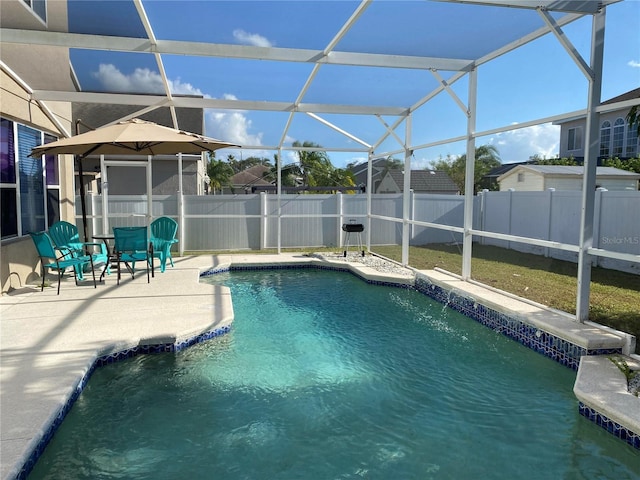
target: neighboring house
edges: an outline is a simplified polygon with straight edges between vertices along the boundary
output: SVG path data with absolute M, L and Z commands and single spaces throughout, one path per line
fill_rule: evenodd
M 602 113 L 599 118 L 599 148 L 598 159 L 603 159 L 615 157 L 622 159 L 633 158 L 640 154 L 640 146 L 636 128 L 632 128 L 625 119 L 630 107 L 619 109 Z M 584 148 L 586 117 L 581 116 L 554 123 L 561 126 L 559 157 L 564 158 L 572 157 L 582 164 L 585 154 Z M 601 103 L 607 105 L 640 98 L 640 87 Z
M 137 110 L 137 106 L 114 104 L 97 104 L 75 103 L 72 108 L 74 123 L 81 120 L 80 129 L 81 134 L 91 128 L 97 128 L 131 115 Z M 146 191 L 145 168 L 110 166 L 108 171 L 109 187 L 109 195 L 145 195 Z M 178 159 L 174 154 L 173 155 L 155 156 L 152 163 L 152 195 L 174 195 L 179 189 Z M 183 185 L 183 194 L 188 195 L 204 194 L 204 175 L 206 171 L 205 162 L 206 154 L 201 155 L 183 155 L 182 163 Z M 203 109 L 195 108 L 176 108 L 176 115 L 180 129 L 202 135 L 204 131 L 204 116 Z M 100 158 L 94 156 L 83 159 L 83 167 L 85 190 L 95 193 L 102 193 L 98 172 L 100 172 Z M 136 117 L 173 128 L 173 124 L 169 108 L 165 106 Z M 113 159 L 121 160 L 126 159 L 146 160 L 146 156 L 132 156 L 105 157 L 106 160 Z M 76 193 L 79 193 L 79 181 L 76 181 Z M 96 183 L 90 182 L 95 177 Z
M 509 190 L 522 191 L 542 191 L 550 189 L 561 190 L 582 190 L 584 166 L 523 165 L 519 165 L 498 178 L 501 191 Z M 640 174 L 630 172 L 610 167 L 596 167 L 596 186 L 612 190 L 638 190 L 638 182 L 640 178 Z
M 460 189 L 445 172 L 432 170 L 411 170 L 410 187 L 415 193 L 447 194 L 456 195 L 460 193 Z M 397 169 L 391 169 L 384 174 L 377 189 L 374 193 L 400 193 L 404 191 L 404 171 Z
M 1 216 L 0 277 L 3 293 L 35 281 L 39 276 L 38 257 L 28 233 L 44 230 L 57 220 L 74 221 L 73 157 L 64 155 L 33 159 L 28 156 L 34 146 L 63 137 L 63 131 L 73 132 L 71 104 L 64 102 L 39 103 L 32 98 L 31 91 L 39 89 L 69 91 L 75 90 L 68 50 L 54 47 L 12 44 L 2 44 L 0 51 L 2 66 L 0 74 L 0 114 L 1 120 L 0 185 L 2 212 Z M 67 32 L 68 28 L 67 2 L 26 2 L 22 0 L 1 0 L 0 27 Z
M 264 179 L 264 175 L 270 171 L 270 167 L 263 165 L 254 165 L 234 175 L 233 176 L 230 181 L 230 192 L 228 187 L 223 188 L 223 193 L 244 194 L 253 193 L 255 187 L 266 186 L 270 186 L 274 184 Z
M 509 163 L 503 164 L 490 170 L 487 174 L 482 177 L 480 184 L 480 189 L 498 190 L 499 187 L 498 180 L 499 177 L 505 174 L 514 168 L 520 165 L 531 165 L 536 163 L 535 159 L 530 161 Z
M 383 157 L 381 158 L 373 159 L 371 163 L 372 167 L 372 192 L 376 192 L 384 174 L 387 170 L 388 161 L 388 157 Z M 353 173 L 355 185 L 361 187 L 363 192 L 367 185 L 367 178 L 368 162 L 363 162 L 363 163 L 356 165 L 351 168 L 351 172 Z

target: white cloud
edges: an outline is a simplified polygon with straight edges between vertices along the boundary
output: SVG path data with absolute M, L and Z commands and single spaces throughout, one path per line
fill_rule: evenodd
M 238 110 L 229 112 L 225 111 L 210 110 L 206 114 L 207 135 L 241 145 L 254 146 L 258 146 L 262 145 L 263 133 L 253 134 L 249 133 L 252 127 L 252 121 L 246 117 L 243 111 Z M 237 100 L 236 96 L 232 94 L 224 94 L 222 98 L 230 100 Z
M 164 89 L 160 75 L 145 68 L 138 68 L 131 74 L 127 75 L 123 73 L 111 64 L 100 64 L 98 72 L 93 72 L 92 75 L 99 80 L 102 85 L 108 90 L 118 92 L 155 93 L 162 93 Z
M 640 61 L 631 60 L 626 64 L 629 66 L 635 68 L 640 68 Z
M 147 68 L 136 68 L 132 74 L 125 74 L 112 64 L 100 64 L 98 72 L 91 73 L 107 90 L 116 92 L 153 93 L 164 94 L 164 87 L 161 76 L 158 73 Z M 169 88 L 172 94 L 200 95 L 206 98 L 209 97 L 200 90 L 189 83 L 183 83 L 179 78 L 175 80 L 168 79 Z
M 502 163 L 508 163 L 524 161 L 528 160 L 531 156 L 536 155 L 541 157 L 552 158 L 557 156 L 559 151 L 560 130 L 559 126 L 548 123 L 547 124 L 539 125 L 501 133 L 488 137 L 478 139 L 476 145 L 483 145 L 488 144 L 496 147 L 501 157 Z
M 264 37 L 258 34 L 254 34 L 246 32 L 241 29 L 236 29 L 233 31 L 233 35 L 236 40 L 243 44 L 256 46 L 261 47 L 272 47 L 274 44 Z
M 132 74 L 125 74 L 112 64 L 101 64 L 98 72 L 92 73 L 106 89 L 117 92 L 156 93 L 163 94 L 164 88 L 161 77 L 158 73 L 146 68 L 136 68 Z M 229 112 L 209 111 L 205 113 L 206 135 L 241 145 L 250 145 L 257 146 L 262 145 L 262 133 L 251 134 L 252 123 L 242 111 Z M 189 83 L 184 83 L 179 79 L 168 81 L 172 94 L 200 95 L 206 98 L 212 98 Z M 235 96 L 231 94 L 225 94 L 223 98 L 235 100 Z
M 250 132 L 252 125 L 252 121 L 245 116 L 242 112 L 236 111 L 231 112 L 211 111 L 206 112 L 206 119 L 207 135 L 241 145 L 245 145 L 258 146 L 262 145 L 262 133 L 252 134 Z

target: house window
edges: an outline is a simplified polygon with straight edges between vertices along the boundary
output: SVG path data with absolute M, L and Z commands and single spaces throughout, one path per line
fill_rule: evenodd
M 612 156 L 617 157 L 622 156 L 624 143 L 625 122 L 623 118 L 618 118 L 615 122 L 613 128 Z
M 524 173 L 520 172 L 519 174 L 518 172 L 517 178 L 517 182 L 524 182 Z
M 604 157 L 608 157 L 610 154 L 611 132 L 611 124 L 608 120 L 602 123 L 600 137 L 600 156 Z
M 576 127 L 568 129 L 568 144 L 567 148 L 569 151 L 578 150 L 582 148 L 582 127 Z
M 0 122 L 1 138 L 0 161 L 0 197 L 2 205 L 1 235 L 3 239 L 24 235 L 28 233 L 44 230 L 51 224 L 59 219 L 60 203 L 59 167 L 57 157 L 31 158 L 29 155 L 33 147 L 55 140 L 55 138 L 33 128 L 2 118 Z
M 47 14 L 46 16 L 47 9 L 46 0 L 22 0 L 33 12 L 37 16 L 44 22 L 46 23 L 47 19 Z
M 625 152 L 625 157 L 635 157 L 638 153 L 638 135 L 637 128 L 633 125 L 628 125 L 627 130 L 627 136 Z

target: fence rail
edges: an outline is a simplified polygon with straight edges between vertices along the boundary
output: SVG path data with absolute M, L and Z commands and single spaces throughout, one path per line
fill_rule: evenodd
M 239 250 L 246 249 L 340 247 L 343 243 L 342 224 L 353 220 L 366 225 L 364 234 L 370 246 L 402 244 L 403 218 L 403 196 L 399 194 L 371 195 L 371 214 L 367 215 L 367 195 L 361 194 L 282 195 L 279 202 L 276 195 L 262 193 L 242 195 L 185 196 L 172 195 L 153 196 L 151 217 L 169 216 L 177 220 L 180 226 L 180 251 Z M 579 191 L 545 191 L 541 192 L 483 192 L 474 198 L 473 240 L 480 243 L 577 262 L 582 198 Z M 596 195 L 592 253 L 596 265 L 640 274 L 640 191 L 598 191 Z M 423 245 L 462 242 L 463 232 L 464 196 L 418 194 L 410 195 L 409 222 L 409 245 Z M 108 227 L 144 225 L 147 220 L 147 204 L 145 195 L 109 196 Z M 87 215 L 91 232 L 101 232 L 101 196 L 91 196 Z

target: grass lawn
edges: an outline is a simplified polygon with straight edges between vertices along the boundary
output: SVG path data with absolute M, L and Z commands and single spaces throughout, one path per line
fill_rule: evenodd
M 522 253 L 496 247 L 473 244 L 471 275 L 474 280 L 556 309 L 575 314 L 577 285 L 577 264 L 536 255 Z M 640 275 L 592 267 L 589 320 L 635 335 L 640 341 Z M 422 247 L 409 247 L 409 266 L 419 269 L 431 269 L 438 267 L 456 274 L 461 274 L 462 264 L 462 255 L 456 245 L 430 245 Z M 376 253 L 398 261 L 401 259 L 401 246 L 376 246 L 372 250 Z

